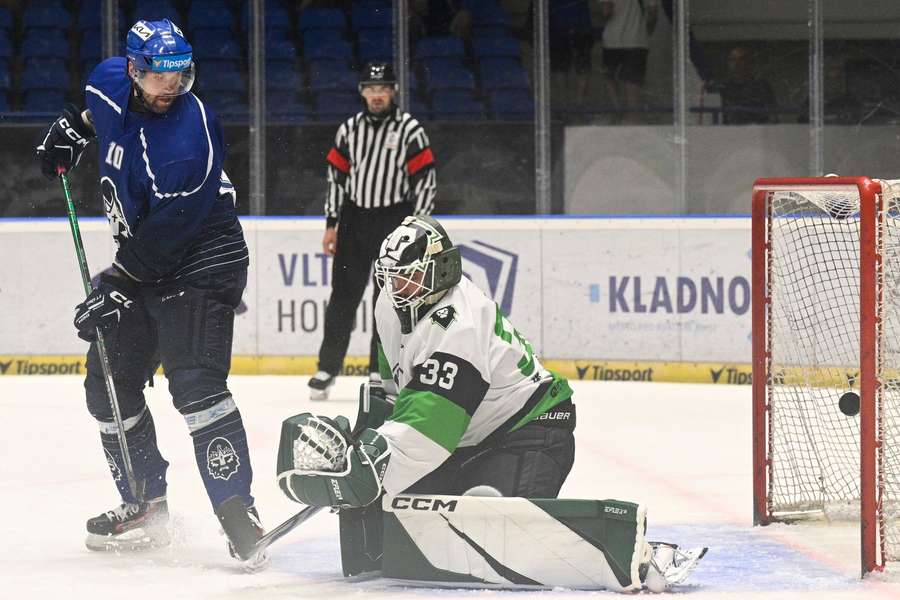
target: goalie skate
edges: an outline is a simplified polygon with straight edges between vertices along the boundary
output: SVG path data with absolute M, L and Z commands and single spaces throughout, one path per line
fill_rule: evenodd
M 643 581 L 645 586 L 649 591 L 657 593 L 665 591 L 674 586 L 683 584 L 705 554 L 709 548 L 700 547 L 684 550 L 673 544 L 654 542 L 650 542 L 651 552 L 651 557 L 647 567 L 647 572 Z
M 133 552 L 153 549 L 169 545 L 170 538 L 167 526 L 169 518 L 166 500 L 162 498 L 143 503 L 123 503 L 119 506 L 87 521 L 88 535 L 85 542 L 87 548 L 94 551 Z

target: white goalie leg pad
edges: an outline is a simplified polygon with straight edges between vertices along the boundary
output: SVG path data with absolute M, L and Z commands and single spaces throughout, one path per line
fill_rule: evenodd
M 385 516 L 383 575 L 409 583 L 461 586 L 515 588 L 550 588 L 558 586 L 569 588 L 629 592 L 641 589 L 640 566 L 650 558 L 644 534 L 646 509 L 641 505 L 611 500 L 545 500 L 467 495 L 454 496 L 399 495 L 383 501 Z

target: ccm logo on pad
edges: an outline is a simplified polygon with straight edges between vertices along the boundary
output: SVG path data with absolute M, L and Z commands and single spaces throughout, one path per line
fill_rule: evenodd
M 418 497 L 414 498 L 398 496 L 392 501 L 391 506 L 394 510 L 405 510 L 434 511 L 443 510 L 449 512 L 456 511 L 457 500 L 444 501 L 439 498 Z

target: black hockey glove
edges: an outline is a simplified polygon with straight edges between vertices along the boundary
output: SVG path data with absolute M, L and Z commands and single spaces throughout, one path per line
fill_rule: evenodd
M 73 169 L 78 163 L 85 147 L 95 135 L 83 120 L 80 112 L 74 105 L 68 104 L 62 113 L 47 129 L 41 142 L 36 148 L 36 154 L 41 162 L 41 170 L 47 178 L 52 180 L 58 176 L 58 167 L 67 172 Z
M 85 341 L 92 342 L 96 340 L 96 330 L 98 326 L 105 332 L 117 327 L 125 311 L 130 311 L 135 309 L 136 286 L 124 276 L 116 274 L 110 270 L 101 274 L 98 286 L 91 293 L 86 299 L 75 307 L 74 325 L 78 331 L 78 336 Z

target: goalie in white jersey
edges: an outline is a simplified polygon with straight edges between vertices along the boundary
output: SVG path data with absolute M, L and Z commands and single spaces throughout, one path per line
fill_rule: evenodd
M 503 586 L 519 584 L 633 591 L 646 587 L 658 592 L 683 581 L 707 551 L 704 547 L 682 552 L 676 545 L 645 541 L 646 511 L 642 505 L 612 500 L 524 500 L 532 498 L 555 499 L 574 462 L 575 409 L 568 381 L 543 367 L 528 341 L 513 327 L 497 305 L 463 275 L 460 255 L 441 225 L 429 216 L 409 216 L 383 242 L 374 268 L 381 290 L 374 312 L 381 344 L 378 361 L 385 389 L 362 384 L 359 415 L 352 433 L 346 417 L 329 418 L 306 413 L 289 418 L 282 425 L 277 468 L 280 487 L 289 498 L 311 506 L 339 508 L 342 564 L 346 576 L 383 569 L 387 577 L 453 584 L 472 582 Z M 536 540 L 554 547 L 535 554 L 526 547 Z M 589 515 L 580 526 L 569 517 Z M 559 565 L 547 557 L 565 557 Z M 474 496 L 505 496 L 488 500 Z
M 405 491 L 459 495 L 476 486 L 489 485 L 505 496 L 555 498 L 574 461 L 575 410 L 567 381 L 544 368 L 529 343 L 510 323 L 496 304 L 462 274 L 460 255 L 441 225 L 431 217 L 408 217 L 384 241 L 374 270 L 382 289 L 375 308 L 377 330 L 383 347 L 378 360 L 387 393 L 397 392 L 393 413 L 378 430 L 388 440 L 393 451 L 381 484 L 390 496 Z

